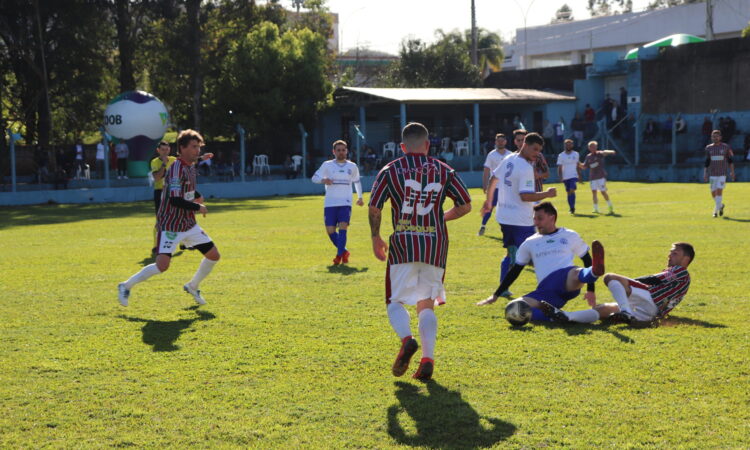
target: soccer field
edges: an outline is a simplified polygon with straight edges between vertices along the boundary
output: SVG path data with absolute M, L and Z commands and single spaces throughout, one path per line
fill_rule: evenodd
M 372 257 L 366 207 L 354 207 L 349 237 L 350 265 L 331 266 L 335 252 L 322 227 L 323 196 L 207 201 L 209 215 L 198 221 L 216 243 L 223 257 L 201 288 L 209 304 L 198 308 L 182 289 L 201 261 L 198 252 L 178 252 L 169 271 L 133 288 L 128 308 L 118 305 L 116 285 L 151 260 L 153 215 L 151 203 L 5 208 L 0 220 L 3 319 L 0 326 L 0 447 L 293 447 L 328 448 L 351 447 L 572 447 L 747 448 L 750 444 L 750 339 L 748 278 L 745 257 L 750 249 L 750 183 L 729 183 L 724 196 L 727 206 L 725 218 L 711 218 L 713 205 L 707 184 L 612 183 L 608 184 L 617 215 L 592 215 L 588 183 L 578 190 L 578 216 L 569 215 L 562 186 L 557 184 L 558 225 L 577 230 L 587 242 L 598 238 L 607 249 L 607 271 L 639 277 L 665 268 L 670 244 L 677 240 L 692 242 L 696 250 L 690 291 L 666 322 L 657 328 L 635 329 L 620 325 L 529 325 L 515 330 L 503 319 L 503 302 L 481 308 L 473 305 L 496 289 L 502 250 L 499 228 L 491 221 L 485 237 L 477 237 L 483 193 L 473 189 L 474 212 L 449 224 L 450 244 L 446 282 L 449 303 L 437 309 L 439 323 L 434 381 L 424 384 L 411 379 L 419 353 L 404 378 L 394 378 L 389 371 L 400 344 L 384 313 L 384 264 Z M 532 271 L 526 269 L 511 289 L 516 294 L 531 291 L 536 281 Z M 613 300 L 601 281 L 596 285 L 600 303 Z M 567 310 L 586 307 L 581 296 L 568 303 Z M 383 235 L 390 234 L 390 221 L 383 219 Z M 412 309 L 412 330 L 417 335 L 416 316 Z

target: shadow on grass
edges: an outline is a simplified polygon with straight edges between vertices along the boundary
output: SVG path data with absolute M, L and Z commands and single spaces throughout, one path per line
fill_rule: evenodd
M 698 326 L 706 328 L 727 328 L 727 326 L 722 324 L 717 324 L 699 320 L 682 317 L 674 316 L 670 316 L 657 322 L 657 326 L 666 327 L 678 326 L 682 325 L 693 326 Z
M 597 218 L 601 215 L 597 214 L 590 214 L 578 213 L 574 213 L 573 216 L 579 218 Z
M 327 267 L 328 271 L 331 273 L 336 273 L 342 275 L 351 275 L 351 274 L 367 272 L 370 269 L 367 267 L 358 268 L 342 264 L 340 265 L 331 265 Z
M 188 329 L 194 322 L 215 319 L 215 314 L 206 311 L 198 310 L 195 306 L 188 309 L 195 311 L 197 317 L 189 319 L 183 319 L 172 321 L 159 321 L 121 315 L 120 318 L 133 322 L 145 323 L 142 328 L 143 335 L 142 339 L 145 344 L 153 346 L 153 352 L 168 351 L 174 351 L 180 349 L 175 343 L 180 336 L 183 330 Z
M 80 221 L 126 217 L 154 217 L 153 204 L 152 200 L 129 203 L 91 204 L 55 204 L 9 207 L 4 209 L 3 215 L 0 219 L 0 229 L 6 229 L 20 226 L 54 224 L 71 223 Z M 255 210 L 277 208 L 282 206 L 269 206 L 259 199 L 220 199 L 214 204 L 207 200 L 209 214 L 237 209 Z
M 592 334 L 593 331 L 601 331 L 611 334 L 624 343 L 635 343 L 634 339 L 615 330 L 610 328 L 614 325 L 608 322 L 599 322 L 592 324 L 574 323 L 562 324 L 551 322 L 531 322 L 535 325 L 547 328 L 561 328 L 565 330 L 567 334 L 571 336 L 586 335 Z
M 730 221 L 741 222 L 745 223 L 750 222 L 750 219 L 741 219 L 724 216 L 723 219 L 726 220 Z
M 155 263 L 156 259 L 156 255 L 152 254 L 151 255 L 145 258 L 138 262 L 138 264 L 144 267 L 150 264 Z M 172 258 L 178 257 L 182 255 L 185 251 L 179 251 L 173 254 L 172 253 Z
M 432 380 L 425 383 L 427 393 L 422 393 L 419 386 L 404 382 L 396 382 L 396 396 L 400 404 L 389 407 L 387 411 L 387 425 L 389 435 L 400 444 L 433 448 L 466 448 L 489 447 L 512 436 L 516 430 L 515 425 L 496 418 L 480 416 L 469 403 L 462 399 L 460 392 L 449 390 Z M 411 432 L 406 430 L 400 420 L 401 413 L 407 414 L 414 423 L 417 431 Z

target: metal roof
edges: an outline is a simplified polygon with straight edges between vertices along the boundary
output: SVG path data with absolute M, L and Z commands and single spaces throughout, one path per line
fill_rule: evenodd
M 371 103 L 394 102 L 416 104 L 465 103 L 541 103 L 555 101 L 575 101 L 575 96 L 568 94 L 531 89 L 466 88 L 370 88 L 348 87 L 337 88 L 336 95 L 337 99 L 343 100 L 347 97 L 353 97 L 350 101 L 365 103 Z

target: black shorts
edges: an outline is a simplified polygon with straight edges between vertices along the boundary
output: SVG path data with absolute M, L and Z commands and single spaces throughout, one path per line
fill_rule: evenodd
M 162 189 L 155 189 L 154 192 L 154 199 L 153 197 L 155 209 L 155 213 L 159 213 L 158 212 L 160 206 L 162 194 Z

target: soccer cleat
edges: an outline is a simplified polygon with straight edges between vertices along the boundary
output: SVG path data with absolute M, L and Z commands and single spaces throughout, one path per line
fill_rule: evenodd
M 600 213 L 598 209 L 596 208 L 595 207 L 592 211 L 592 213 L 597 214 L 599 214 Z
M 610 215 L 614 214 L 614 210 L 612 206 L 609 206 L 608 209 L 608 214 Z
M 575 210 L 573 207 L 571 210 L 570 208 L 570 213 L 573 214 L 575 214 Z
M 506 290 L 500 294 L 500 296 L 508 299 L 512 299 L 513 297 L 512 291 Z
M 635 317 L 630 313 L 625 311 L 621 311 L 616 313 L 611 314 L 609 317 L 610 322 L 615 323 L 624 323 L 630 325 L 634 324 L 636 321 Z
M 716 212 L 715 211 L 712 215 L 713 218 L 717 218 L 718 216 Z
M 723 216 L 724 212 L 724 207 L 726 206 L 722 203 L 720 208 L 719 211 L 719 216 Z
M 201 292 L 199 289 L 194 289 L 188 284 L 184 285 L 183 288 L 185 292 L 193 296 L 193 297 L 195 301 L 198 305 L 205 305 L 206 303 L 205 299 L 202 297 Z
M 349 251 L 345 251 L 341 256 L 341 263 L 348 263 L 349 261 L 350 253 Z
M 337 265 L 341 264 L 343 255 L 337 255 L 333 260 L 333 265 Z
M 483 236 L 485 233 L 485 226 L 481 226 L 477 234 L 477 236 Z
M 130 293 L 130 290 L 126 288 L 124 283 L 119 283 L 118 286 L 118 299 L 121 305 L 124 306 L 128 306 L 128 301 Z
M 413 375 L 412 378 L 423 381 L 427 381 L 431 379 L 434 368 L 434 361 L 428 358 L 422 358 L 422 359 L 417 370 Z
M 419 347 L 417 342 L 414 338 L 409 338 L 402 345 L 398 355 L 392 367 L 392 372 L 394 376 L 399 377 L 403 375 L 408 368 L 410 360 Z
M 564 312 L 552 305 L 545 301 L 540 301 L 539 309 L 549 318 L 554 322 L 559 323 L 566 323 L 571 322 L 567 316 Z
M 595 276 L 600 277 L 605 274 L 604 255 L 604 249 L 602 245 L 598 240 L 594 240 L 591 245 L 592 253 L 592 271 Z

